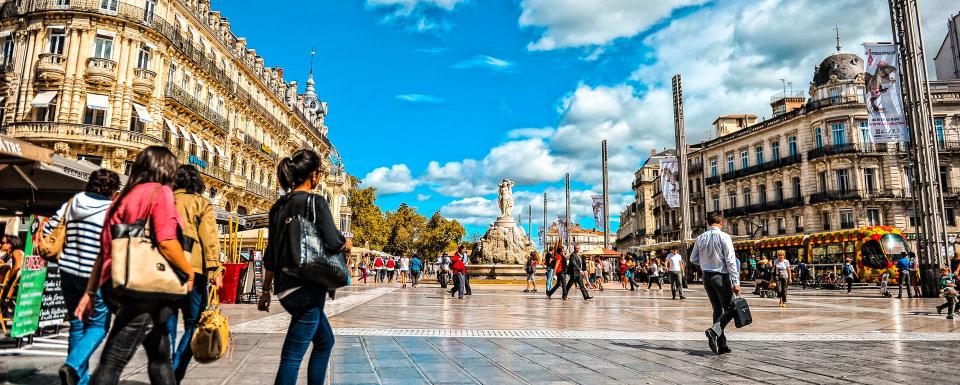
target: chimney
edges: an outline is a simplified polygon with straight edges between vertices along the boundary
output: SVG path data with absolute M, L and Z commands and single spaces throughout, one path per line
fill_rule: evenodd
M 652 148 L 651 151 L 651 157 L 654 156 L 656 156 L 657 152 L 657 149 L 656 148 Z

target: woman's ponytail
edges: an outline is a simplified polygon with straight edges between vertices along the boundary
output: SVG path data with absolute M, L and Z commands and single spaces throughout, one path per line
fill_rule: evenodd
M 313 172 L 320 171 L 322 166 L 319 155 L 312 150 L 306 149 L 302 149 L 289 156 L 284 158 L 278 163 L 277 170 L 277 174 L 278 182 L 283 190 L 290 191 L 300 186 L 311 177 Z

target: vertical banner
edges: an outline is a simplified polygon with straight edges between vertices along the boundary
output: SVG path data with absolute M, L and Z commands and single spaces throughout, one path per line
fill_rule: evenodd
M 546 235 L 544 231 L 544 227 L 542 226 L 538 226 L 537 229 L 538 236 L 538 240 L 540 243 L 540 247 L 542 248 L 546 246 Z
M 562 245 L 566 239 L 566 233 L 567 225 L 564 217 L 562 216 L 558 216 L 557 224 L 558 228 L 558 240 Z
M 604 219 L 603 215 L 604 211 L 603 203 L 603 195 L 592 195 L 592 206 L 595 223 L 596 228 L 603 229 L 604 227 Z
M 909 132 L 905 120 L 899 75 L 897 45 L 888 43 L 881 44 L 873 43 L 864 43 L 865 55 L 865 101 L 867 108 L 869 129 L 871 130 L 874 143 L 897 143 L 908 139 Z
M 18 292 L 11 333 L 11 337 L 16 338 L 32 334 L 38 329 L 45 284 L 44 286 L 47 271 L 45 263 L 42 258 L 33 254 L 33 237 L 35 233 L 36 218 L 32 215 L 29 220 L 29 225 L 24 250 L 24 259 L 20 277 Z
M 664 157 L 659 160 L 662 196 L 669 207 L 674 208 L 679 207 L 680 203 L 680 186 L 678 164 L 676 157 Z

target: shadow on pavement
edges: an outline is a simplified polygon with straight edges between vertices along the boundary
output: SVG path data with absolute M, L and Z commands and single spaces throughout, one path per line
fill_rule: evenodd
M 716 354 L 709 350 L 705 350 L 689 349 L 673 347 L 644 344 L 636 344 L 621 342 L 614 342 L 611 344 L 618 346 L 637 349 L 655 350 L 677 352 L 682 352 L 692 356 L 702 357 L 709 356 L 715 356 Z

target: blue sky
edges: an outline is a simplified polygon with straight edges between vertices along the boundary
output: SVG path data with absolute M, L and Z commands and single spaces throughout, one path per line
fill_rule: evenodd
M 546 190 L 552 218 L 561 212 L 563 173 L 571 172 L 574 214 L 582 225 L 593 228 L 589 196 L 600 192 L 600 140 L 610 141 L 611 225 L 616 230 L 619 210 L 632 199 L 632 175 L 653 149 L 671 146 L 673 134 L 669 78 L 676 72 L 683 73 L 689 140 L 707 139 L 711 122 L 718 114 L 745 112 L 769 117 L 768 97 L 781 89 L 781 77 L 805 90 L 815 64 L 834 51 L 834 26 L 839 24 L 845 51 L 860 53 L 862 41 L 890 40 L 886 1 L 833 1 L 799 0 L 729 1 L 677 0 L 645 1 L 597 0 L 370 0 L 282 1 L 269 8 L 254 0 L 213 1 L 213 5 L 267 62 L 284 68 L 286 80 L 306 80 L 312 46 L 317 51 L 313 67 L 320 98 L 329 102 L 329 132 L 350 173 L 379 188 L 379 205 L 389 211 L 406 201 L 428 215 L 436 210 L 462 221 L 470 232 L 481 233 L 497 214 L 495 186 L 504 176 L 516 180 L 516 215 L 532 203 L 535 219 L 541 217 L 542 193 Z M 946 0 L 922 2 L 928 50 L 934 53 L 943 37 L 946 9 L 959 7 Z

